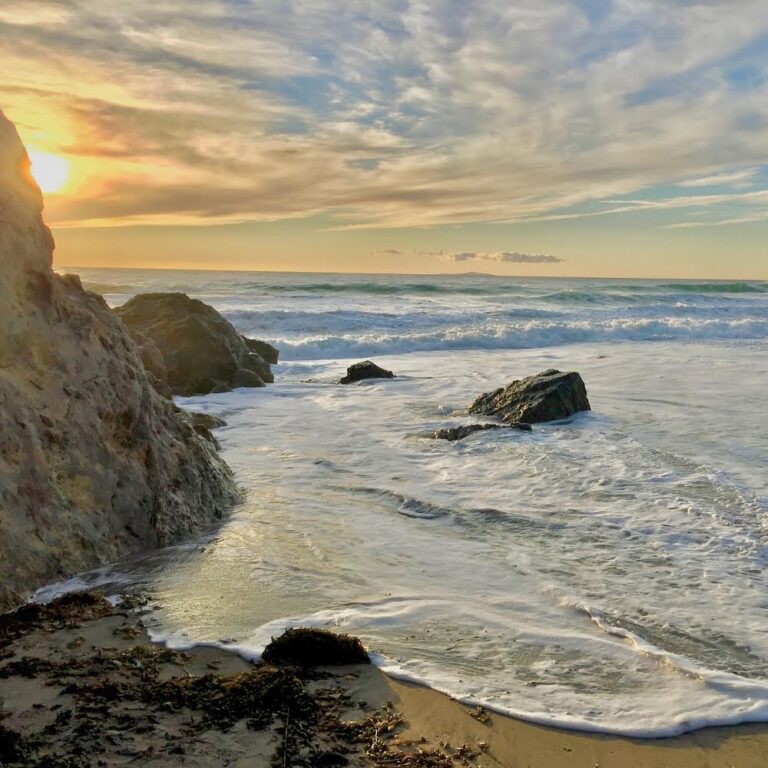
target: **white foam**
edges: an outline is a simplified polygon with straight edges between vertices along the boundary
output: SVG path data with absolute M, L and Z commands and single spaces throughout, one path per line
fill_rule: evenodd
M 219 432 L 224 454 L 252 495 L 203 554 L 190 550 L 155 576 L 154 593 L 161 606 L 158 633 L 185 631 L 184 643 L 217 642 L 256 658 L 272 635 L 291 625 L 331 626 L 359 635 L 373 648 L 384 671 L 427 683 L 458 698 L 541 723 L 646 737 L 671 735 L 707 725 L 766 720 L 768 647 L 762 612 L 768 594 L 762 574 L 768 559 L 768 479 L 761 470 L 767 436 L 752 427 L 749 410 L 723 405 L 758 400 L 768 368 L 765 344 L 583 346 L 519 352 L 432 353 L 376 359 L 398 373 L 398 379 L 353 387 L 334 385 L 347 361 L 312 362 L 313 383 L 306 383 L 303 365 L 286 366 L 276 386 L 256 392 L 245 390 L 185 402 L 224 415 L 229 425 Z M 456 415 L 477 393 L 524 374 L 552 366 L 582 371 L 596 410 L 566 424 L 537 426 L 533 433 L 489 432 L 452 444 L 417 437 L 421 432 L 468 419 Z

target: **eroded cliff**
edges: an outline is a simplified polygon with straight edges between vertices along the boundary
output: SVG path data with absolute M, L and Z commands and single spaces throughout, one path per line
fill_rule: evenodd
M 128 332 L 100 296 L 83 290 L 77 277 L 55 275 L 51 267 L 53 239 L 42 218 L 42 196 L 30 176 L 28 158 L 13 125 L 0 112 L 0 609 L 11 607 L 38 585 L 137 550 L 165 545 L 211 525 L 237 500 L 237 490 L 230 472 L 213 447 L 195 432 L 187 416 L 153 390 Z

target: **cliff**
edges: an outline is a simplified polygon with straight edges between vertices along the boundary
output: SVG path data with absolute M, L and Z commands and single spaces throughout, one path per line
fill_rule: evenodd
M 212 444 L 196 433 L 187 417 L 151 386 L 129 332 L 98 295 L 84 291 L 77 277 L 54 275 L 51 264 L 54 241 L 42 218 L 42 197 L 29 172 L 29 160 L 13 125 L 0 112 L 0 609 L 10 608 L 37 586 L 134 551 L 166 545 L 215 523 L 237 499 L 237 490 L 229 469 L 217 455 Z

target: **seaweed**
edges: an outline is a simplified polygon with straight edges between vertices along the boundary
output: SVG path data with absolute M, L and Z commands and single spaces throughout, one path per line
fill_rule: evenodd
M 0 648 L 22 637 L 40 629 L 52 630 L 57 628 L 77 626 L 81 622 L 106 616 L 112 611 L 112 606 L 101 594 L 90 592 L 74 592 L 62 596 L 47 604 L 35 603 L 26 604 L 11 612 L 0 615 Z
M 4 765 L 14 763 L 21 763 L 28 759 L 28 747 L 26 741 L 22 735 L 0 724 L 0 765 Z
M 40 678 L 40 684 L 61 687 L 55 704 L 32 706 L 48 710 L 50 716 L 42 729 L 16 732 L 0 724 L 0 765 L 16 768 L 93 768 L 116 758 L 140 765 L 148 758 L 181 765 L 190 744 L 205 743 L 205 732 L 215 730 L 225 733 L 241 722 L 252 731 L 268 730 L 278 739 L 271 760 L 273 768 L 337 768 L 353 763 L 392 768 L 444 768 L 466 764 L 479 753 L 464 744 L 456 750 L 445 743 L 435 750 L 423 741 L 406 741 L 399 736 L 405 725 L 402 716 L 389 705 L 356 721 L 342 721 L 342 715 L 360 704 L 341 687 L 318 688 L 309 682 L 336 679 L 331 672 L 314 667 L 369 663 L 369 657 L 359 639 L 318 629 L 291 629 L 268 645 L 262 662 L 246 671 L 227 675 L 212 671 L 196 676 L 189 671 L 193 657 L 143 640 L 124 648 L 94 647 L 87 650 L 82 636 L 66 644 L 71 654 L 55 652 L 44 658 L 12 654 L 0 668 L 0 680 L 17 677 Z M 0 618 L 0 639 L 14 649 L 14 641 L 37 629 L 54 631 L 108 615 L 125 615 L 126 620 L 113 632 L 125 639 L 144 634 L 138 617 L 116 613 L 102 596 L 75 592 L 46 605 L 30 605 Z
M 168 710 L 192 709 L 202 711 L 202 725 L 226 731 L 240 720 L 245 720 L 250 728 L 261 729 L 270 725 L 276 716 L 281 714 L 289 707 L 297 717 L 305 720 L 312 719 L 316 713 L 316 705 L 312 698 L 305 690 L 301 681 L 288 670 L 265 665 L 251 671 L 227 677 L 208 674 L 201 677 L 190 677 L 176 678 L 144 688 L 140 697 L 144 702 Z
M 370 663 L 370 658 L 360 640 L 349 635 L 337 634 L 327 630 L 312 628 L 290 628 L 277 638 L 273 638 L 262 654 L 264 661 L 274 664 L 286 664 L 302 667 L 333 666 Z

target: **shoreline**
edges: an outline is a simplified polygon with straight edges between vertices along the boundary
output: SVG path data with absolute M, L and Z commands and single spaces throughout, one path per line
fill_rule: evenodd
M 675 737 L 644 739 L 568 730 L 540 725 L 462 704 L 430 688 L 391 678 L 372 665 L 299 670 L 252 663 L 225 649 L 197 646 L 180 654 L 151 641 L 142 619 L 147 610 L 133 598 L 115 608 L 94 593 L 71 593 L 42 608 L 34 606 L 0 617 L 0 765 L 61 766 L 176 765 L 207 767 L 224 765 L 361 766 L 539 766 L 546 768 L 577 765 L 698 768 L 763 767 L 768 755 L 768 724 L 709 727 Z M 242 699 L 244 682 L 265 685 L 281 692 L 273 701 L 260 688 L 255 699 Z

